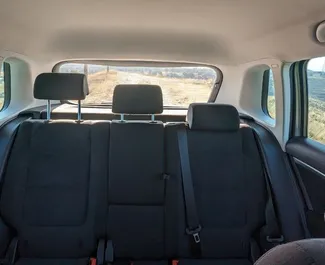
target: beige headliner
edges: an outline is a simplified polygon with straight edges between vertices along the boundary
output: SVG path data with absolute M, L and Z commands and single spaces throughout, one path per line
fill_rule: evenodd
M 75 58 L 135 59 L 156 60 L 187 61 L 215 64 L 237 64 L 264 58 L 274 58 L 287 61 L 316 56 L 325 55 L 325 47 L 316 43 L 313 39 L 313 28 L 321 21 L 325 19 L 325 0 L 178 0 L 44 0 L 1 0 L 0 11 L 0 49 L 20 53 L 37 61 L 52 62 Z

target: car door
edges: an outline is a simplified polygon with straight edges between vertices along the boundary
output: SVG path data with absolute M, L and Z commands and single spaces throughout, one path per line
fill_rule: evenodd
M 291 137 L 286 146 L 286 151 L 291 162 L 292 167 L 294 168 L 301 192 L 305 200 L 307 223 L 312 237 L 325 237 L 325 224 L 324 220 L 325 206 L 325 57 L 321 57 L 305 61 L 301 61 L 293 64 L 291 68 L 292 105 Z

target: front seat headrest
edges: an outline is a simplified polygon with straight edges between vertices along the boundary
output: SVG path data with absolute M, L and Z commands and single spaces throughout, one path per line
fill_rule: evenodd
M 325 265 L 325 239 L 307 239 L 284 244 L 276 247 L 270 250 L 259 259 L 254 265 Z
M 194 103 L 190 104 L 187 115 L 187 121 L 191 130 L 198 130 L 221 131 L 236 131 L 239 129 L 240 121 L 238 112 L 236 108 L 230 105 L 210 103 Z
M 119 114 L 159 114 L 163 112 L 163 104 L 162 91 L 160 86 L 154 85 L 148 85 L 122 84 L 115 87 L 113 95 L 113 99 L 112 112 Z
M 34 89 L 34 96 L 36 99 L 55 100 L 83 100 L 87 96 L 89 92 L 87 79 L 84 74 L 74 73 L 42 73 L 35 78 Z

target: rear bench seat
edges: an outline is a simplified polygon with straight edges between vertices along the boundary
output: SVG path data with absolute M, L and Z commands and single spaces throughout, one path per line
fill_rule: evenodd
M 105 223 L 100 219 L 105 218 L 105 201 L 98 201 L 100 188 L 106 186 L 109 137 L 109 122 L 93 122 L 29 120 L 21 124 L 12 148 L 4 177 L 0 204 L 1 216 L 14 231 L 14 235 L 18 240 L 18 246 L 19 258 L 16 263 L 21 265 L 54 264 L 89 264 L 89 258 L 96 251 L 98 239 L 105 236 Z M 42 74 L 35 80 L 34 98 L 57 100 L 69 99 L 74 100 L 83 100 L 88 92 L 87 81 L 83 75 L 75 74 Z
M 26 121 L 20 127 L 13 145 L 5 174 L 0 205 L 1 217 L 13 228 L 19 241 L 19 264 L 46 263 L 87 264 L 90 256 L 96 256 L 97 242 L 102 238 L 109 240 L 114 246 L 115 263 L 166 264 L 173 259 L 182 264 L 250 265 L 250 248 L 253 234 L 265 224 L 265 208 L 267 197 L 262 168 L 252 130 L 248 128 L 239 128 L 239 118 L 236 109 L 230 106 L 211 104 L 194 104 L 189 107 L 187 131 L 190 161 L 197 207 L 202 230 L 200 234 L 202 254 L 201 259 L 194 259 L 189 246 L 191 238 L 187 235 L 177 136 L 178 129 L 186 127 L 185 123 L 165 125 L 156 121 L 124 121 L 123 114 L 157 114 L 162 112 L 162 96 L 160 87 L 123 85 L 116 88 L 113 101 L 113 112 L 121 114 L 121 121 L 105 122 L 47 121 L 39 120 Z M 35 81 L 35 97 L 43 99 L 83 99 L 87 93 L 86 82 L 83 75 L 48 74 Z

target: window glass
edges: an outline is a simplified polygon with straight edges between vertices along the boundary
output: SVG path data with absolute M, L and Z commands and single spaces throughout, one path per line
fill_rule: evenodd
M 308 137 L 314 140 L 325 144 L 325 57 L 318 58 L 312 59 L 308 62 L 307 69 L 308 98 Z
M 5 91 L 4 74 L 4 64 L 1 64 L 0 67 L 1 67 L 0 74 L 0 110 L 2 110 L 4 105 L 5 97 Z
M 263 106 L 265 112 L 273 119 L 275 119 L 276 115 L 276 108 L 275 95 L 275 91 L 273 73 L 271 69 L 264 71 L 263 84 L 263 89 L 262 108 Z
M 90 93 L 82 103 L 85 105 L 107 105 L 111 104 L 112 100 L 113 91 L 116 85 L 121 84 L 151 84 L 158 85 L 162 88 L 164 105 L 169 106 L 188 107 L 189 104 L 195 102 L 207 102 L 216 81 L 217 73 L 213 68 L 207 67 L 156 67 L 115 67 L 103 64 L 92 64 L 66 63 L 60 66 L 58 72 L 74 73 L 86 73 L 88 80 Z

